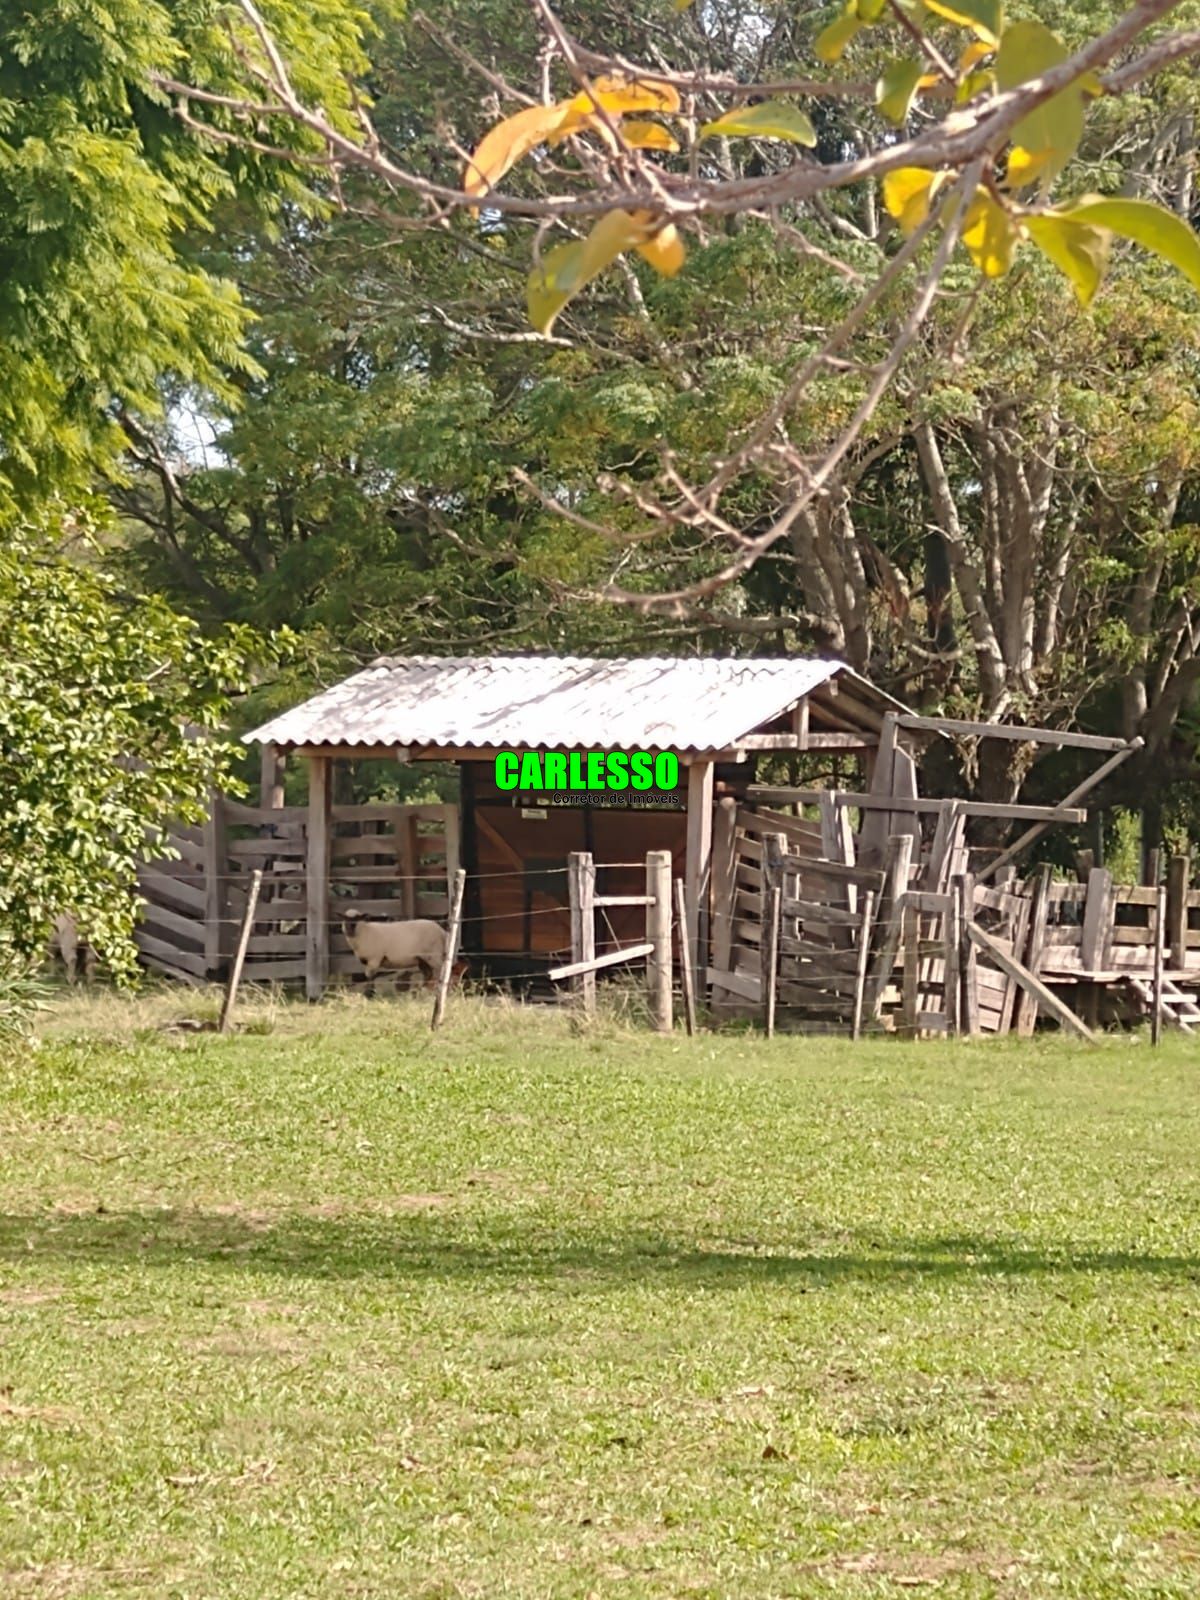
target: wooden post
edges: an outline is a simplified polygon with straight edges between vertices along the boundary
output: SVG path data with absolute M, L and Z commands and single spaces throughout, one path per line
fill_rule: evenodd
M 903 912 L 902 933 L 903 955 L 903 966 L 901 1028 L 912 1037 L 918 1037 L 919 995 L 919 949 L 921 937 L 921 915 L 916 906 L 905 904 Z
M 222 966 L 229 943 L 226 933 L 229 864 L 223 795 L 214 788 L 209 796 L 209 814 L 203 830 L 204 912 L 204 948 L 205 968 L 208 976 L 215 976 Z
M 1185 855 L 1174 855 L 1170 860 L 1167 882 L 1167 899 L 1166 936 L 1170 951 L 1170 963 L 1173 970 L 1181 972 L 1185 969 L 1187 954 L 1187 898 L 1190 874 L 1190 859 Z
M 1010 941 L 1014 957 L 1020 962 L 1026 946 L 1031 904 L 1028 897 L 1011 893 L 1010 906 L 1016 906 L 1009 912 Z M 996 1031 L 1000 1035 L 1008 1035 L 1012 1026 L 1016 1003 L 1020 994 L 1027 992 L 1019 984 L 1010 979 L 1005 988 Z
M 958 1036 L 962 1029 L 962 990 L 960 968 L 963 933 L 961 923 L 961 905 L 953 885 L 948 885 L 943 874 L 941 892 L 946 893 L 948 888 L 949 910 L 943 914 L 943 1011 L 948 1031 L 953 1036 Z
M 729 795 L 719 801 L 715 810 L 712 849 L 712 922 L 711 931 L 712 953 L 711 965 L 722 972 L 730 969 L 733 938 L 734 908 L 736 890 L 737 848 L 736 801 Z M 685 917 L 681 922 L 681 939 L 690 969 L 694 971 L 695 966 L 687 936 L 687 923 Z
M 763 890 L 764 914 L 760 952 L 762 998 L 764 1027 L 767 1038 L 773 1037 L 775 1028 L 778 970 L 778 953 L 781 918 L 782 890 L 777 884 Z
M 1115 907 L 1114 887 L 1111 873 L 1103 867 L 1094 867 L 1089 874 L 1084 912 L 1081 951 L 1081 963 L 1084 973 L 1106 969 L 1110 961 Z
M 1146 849 L 1143 862 L 1142 885 L 1148 887 L 1158 887 L 1161 876 L 1161 870 L 1160 866 L 1161 854 L 1160 848 L 1155 845 Z
M 328 980 L 330 967 L 329 907 L 331 847 L 331 792 L 332 760 L 325 756 L 316 755 L 309 758 L 309 781 L 306 826 L 307 837 L 306 866 L 306 995 L 311 1002 L 321 999 Z
M 652 953 L 646 957 L 646 977 L 650 1012 L 655 1032 L 670 1033 L 673 1027 L 672 1002 L 672 859 L 670 851 L 650 851 L 646 857 L 646 942 L 653 946 Z
M 1164 962 L 1167 910 L 1167 890 L 1161 886 L 1157 892 L 1153 953 L 1153 987 L 1151 1029 L 1152 1044 L 1158 1046 L 1161 1040 L 1163 1008 Z
M 764 1027 L 768 1038 L 774 1035 L 776 1009 L 783 888 L 786 852 L 786 837 L 779 832 L 762 835 L 763 854 L 762 875 L 763 881 L 760 956 L 760 977 Z
M 1044 864 L 1034 880 L 1026 944 L 1023 956 L 1024 964 L 1035 977 L 1039 974 L 1045 944 L 1053 870 L 1049 864 Z M 1019 1037 L 1030 1037 L 1034 1034 L 1039 1007 L 1036 996 L 1022 989 L 1017 999 L 1016 1030 Z
M 876 1021 L 881 1013 L 884 993 L 889 983 L 901 936 L 901 913 L 902 897 L 908 889 L 913 842 L 910 833 L 889 836 L 885 864 L 885 880 L 880 915 L 885 930 L 871 979 L 871 1015 Z
M 591 961 L 595 955 L 595 918 L 594 914 L 595 868 L 592 856 L 587 852 L 572 852 L 568 857 L 568 883 L 573 963 Z M 572 984 L 581 996 L 584 1013 L 589 1018 L 596 1014 L 596 981 L 594 972 L 585 972 Z
M 963 936 L 963 946 L 959 965 L 962 988 L 961 1015 L 964 1029 L 969 1038 L 980 1035 L 979 997 L 976 948 L 970 937 L 970 929 L 974 916 L 975 876 L 965 872 L 957 878 L 954 886 L 959 902 L 958 922 Z
M 698 996 L 703 996 L 708 955 L 709 903 L 711 883 L 713 807 L 713 762 L 695 759 L 688 767 L 687 830 L 685 874 L 688 916 L 688 941 L 695 975 L 695 989 Z
M 893 793 L 893 761 L 897 737 L 897 721 L 895 715 L 888 713 L 883 718 L 880 736 L 873 763 L 870 787 L 871 795 L 887 795 Z M 869 810 L 863 818 L 859 843 L 859 856 L 866 866 L 877 866 L 884 857 L 889 835 L 889 815 L 883 811 Z
M 460 816 L 458 807 L 456 804 L 444 807 L 444 843 L 445 851 L 447 892 L 454 882 L 461 863 Z
M 248 946 L 255 918 L 263 876 L 263 869 L 255 869 L 253 873 L 235 955 L 225 996 L 219 1018 L 218 1031 L 223 1034 L 229 1030 Z
M 260 775 L 260 808 L 265 810 L 280 809 L 284 806 L 284 769 L 286 758 L 273 743 L 264 743 L 261 748 Z
M 418 827 L 418 816 L 405 812 L 397 821 L 397 840 L 399 864 L 402 881 L 400 887 L 404 916 L 409 919 L 415 918 L 417 902 L 417 880 L 420 856 L 420 843 Z M 448 889 L 453 880 L 448 876 Z
M 861 1033 L 875 896 L 873 891 L 867 890 L 864 896 L 862 915 L 859 931 L 859 943 L 855 982 L 854 1002 L 852 1024 L 852 1040 L 859 1040 Z
M 456 872 L 452 890 L 447 935 L 431 1020 L 431 1031 L 437 1030 L 443 1020 L 448 992 L 459 946 L 466 875 L 466 871 L 460 868 Z
M 694 1037 L 697 1030 L 696 1002 L 693 981 L 693 967 L 686 941 L 687 937 L 686 902 L 682 879 L 676 879 L 674 884 L 676 913 L 681 945 L 680 971 L 685 1007 L 686 1026 L 689 1037 Z

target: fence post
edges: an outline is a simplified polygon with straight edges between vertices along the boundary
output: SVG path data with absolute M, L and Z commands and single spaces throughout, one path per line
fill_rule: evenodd
M 859 1039 L 861 1031 L 875 898 L 873 891 L 867 890 L 864 896 L 862 915 L 859 932 L 851 1037 L 854 1041 Z
M 901 934 L 901 911 L 902 897 L 908 888 L 914 840 L 911 834 L 893 834 L 886 841 L 885 880 L 879 918 L 884 927 L 883 938 L 872 976 L 871 989 L 871 1018 L 877 1021 L 881 1013 L 883 998 L 895 961 Z
M 1171 969 L 1182 972 L 1186 966 L 1188 917 L 1187 912 L 1187 898 L 1190 874 L 1190 861 L 1187 855 L 1174 855 L 1170 860 L 1167 885 L 1167 940 L 1170 950 Z
M 676 878 L 674 884 L 676 918 L 679 930 L 681 957 L 680 970 L 685 1009 L 685 1017 L 688 1036 L 695 1037 L 697 1025 L 694 977 L 688 944 L 686 901 L 683 880 Z
M 774 1035 L 777 993 L 783 886 L 785 872 L 786 838 L 782 833 L 769 833 L 762 836 L 763 851 L 760 962 L 761 997 L 764 1027 L 767 1037 Z
M 960 1010 L 964 1029 L 968 1037 L 977 1037 L 980 1033 L 978 973 L 976 947 L 969 934 L 974 915 L 975 877 L 970 873 L 963 873 L 954 883 L 960 906 L 958 921 L 962 933 L 963 943 L 959 966 L 962 994 Z
M 431 1021 L 431 1031 L 437 1030 L 443 1020 L 447 996 L 459 945 L 466 874 L 464 869 L 458 868 L 455 872 L 446 939 Z
M 1166 888 L 1159 887 L 1157 891 L 1153 953 L 1153 982 L 1151 1032 L 1152 1045 L 1158 1046 L 1161 1040 L 1163 1009 L 1164 965 L 1167 894 Z
M 593 858 L 589 852 L 571 852 L 568 857 L 568 884 L 570 911 L 572 962 L 586 962 L 595 958 L 595 919 L 594 915 L 595 869 Z M 575 991 L 581 995 L 584 1013 L 588 1017 L 593 1017 L 596 1009 L 596 977 L 592 970 L 580 975 L 574 982 Z
M 253 873 L 237 947 L 219 1019 L 218 1030 L 221 1034 L 227 1032 L 231 1022 L 249 941 L 252 933 L 263 876 L 262 868 L 257 868 Z
M 672 946 L 671 939 L 672 905 L 671 853 L 667 851 L 651 851 L 646 854 L 646 894 L 649 899 L 646 909 L 646 941 L 654 947 L 646 959 L 646 975 L 650 1013 L 655 1030 L 660 1033 L 670 1033 L 673 1027 L 672 1004 Z

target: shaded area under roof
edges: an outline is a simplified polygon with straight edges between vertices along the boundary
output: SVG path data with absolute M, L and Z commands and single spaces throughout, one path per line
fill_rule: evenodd
M 386 657 L 243 736 L 245 741 L 288 746 L 432 745 L 463 748 L 578 747 L 639 749 L 710 750 L 729 747 L 834 678 L 853 681 L 857 694 L 879 711 L 906 709 L 839 661 L 813 658 L 594 658 L 525 656 L 468 658 Z

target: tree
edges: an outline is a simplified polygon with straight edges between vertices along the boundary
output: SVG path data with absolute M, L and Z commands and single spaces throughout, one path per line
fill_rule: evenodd
M 226 7 L 214 0 L 176 7 L 157 0 L 110 0 L 106 6 L 38 3 L 6 8 L 0 20 L 0 518 L 7 520 L 39 498 L 88 490 L 93 474 L 110 472 L 123 447 L 120 414 L 159 414 L 165 378 L 226 393 L 247 368 L 241 345 L 246 316 L 232 285 L 188 260 L 188 237 L 211 228 L 217 208 L 239 194 L 266 219 L 315 204 L 303 174 L 319 143 L 287 121 L 273 132 L 292 160 L 286 167 L 231 136 L 233 120 L 217 116 L 203 144 L 183 129 L 153 77 L 185 63 L 198 82 L 220 89 L 238 82 L 239 65 Z M 366 12 L 341 0 L 279 0 L 265 9 L 304 91 L 345 128 L 350 114 L 345 74 L 362 68 Z
M 544 85 L 556 60 L 585 88 L 499 121 L 456 176 L 453 149 L 475 143 L 477 79 L 445 63 L 474 63 L 499 95 L 515 95 L 537 47 L 522 9 L 440 10 L 400 68 L 377 56 L 370 81 L 378 106 L 360 141 L 330 138 L 331 159 L 350 213 L 342 239 L 362 243 L 368 205 L 380 258 L 400 269 L 357 266 L 339 279 L 334 346 L 353 347 L 368 426 L 339 432 L 333 406 L 307 408 L 305 440 L 319 414 L 364 466 L 362 503 L 409 527 L 419 520 L 411 593 L 427 600 L 429 571 L 457 540 L 477 581 L 493 556 L 480 477 L 512 523 L 537 530 L 564 518 L 575 539 L 559 566 L 578 587 L 709 625 L 713 614 L 745 638 L 813 638 L 897 685 L 973 697 L 980 711 L 1075 715 L 1096 675 L 1095 650 L 1064 675 L 1046 671 L 1061 638 L 1057 611 L 1035 662 L 1018 637 L 1070 544 L 1049 536 L 1060 503 L 1112 498 L 1114 470 L 1084 484 L 1094 441 L 1076 414 L 1053 469 L 1026 509 L 1022 583 L 988 587 L 1000 530 L 972 524 L 958 487 L 1037 448 L 1055 382 L 1079 393 L 1080 376 L 1040 374 L 1036 392 L 968 398 L 962 363 L 984 373 L 992 351 L 1028 356 L 1032 321 L 1079 329 L 1068 298 L 1094 296 L 1114 231 L 1129 230 L 1197 277 L 1200 248 L 1184 222 L 1131 194 L 1118 201 L 1045 203 L 1029 193 L 1058 179 L 1076 150 L 1094 167 L 1143 190 L 1186 168 L 1193 86 L 1169 70 L 1198 46 L 1195 35 L 1170 36 L 1129 55 L 1166 4 L 1087 14 L 1056 7 L 1059 40 L 1044 24 L 1005 23 L 998 4 L 931 5 L 915 16 L 861 1 L 826 31 L 752 4 L 693 8 L 667 37 L 650 14 L 605 18 L 607 57 L 576 42 L 595 12 L 559 17 L 542 5 Z M 252 5 L 241 60 L 267 111 L 324 129 L 296 89 Z M 529 291 L 541 327 L 556 313 L 552 348 L 533 346 L 513 326 L 512 264 L 526 253 L 523 217 L 580 235 L 558 246 L 536 234 Z M 857 506 L 881 477 L 906 483 L 907 526 L 868 528 Z M 643 218 L 690 231 L 688 268 L 664 280 L 652 270 L 663 239 Z M 1004 409 L 1005 447 L 968 460 L 954 407 L 971 404 L 977 439 Z M 953 228 L 933 247 L 957 174 L 970 268 L 952 259 Z M 797 62 L 835 58 L 849 43 L 858 78 L 799 78 Z M 191 126 L 246 99 L 192 94 L 174 82 Z M 323 297 L 331 284 L 306 239 L 296 259 Z M 668 127 L 692 144 L 686 176 L 663 154 Z M 633 252 L 588 293 L 578 293 L 622 240 Z M 938 423 L 953 423 L 961 477 L 941 460 Z M 492 414 L 507 381 L 519 425 L 497 429 Z M 1016 277 L 979 299 L 976 273 L 1003 278 L 1023 241 Z M 518 574 L 539 576 L 520 537 L 504 553 Z M 364 176 L 390 185 L 382 218 L 377 192 L 354 187 Z M 807 95 L 813 117 L 780 97 L 781 86 Z M 1187 211 L 1186 186 L 1168 181 L 1166 198 Z M 251 487 L 261 511 L 278 471 Z M 815 146 L 819 161 L 790 160 L 795 144 Z M 478 221 L 450 213 L 484 198 Z M 1173 324 L 1185 342 L 1191 327 L 1182 308 Z M 307 536 L 303 569 L 312 572 L 315 538 Z M 328 493 L 330 450 L 316 474 Z M 912 137 L 880 137 L 890 120 Z M 465 470 L 446 474 L 437 452 Z M 1102 82 L 1095 67 L 1121 60 Z
M 256 651 L 244 629 L 211 639 L 159 599 L 125 593 L 112 579 L 65 554 L 47 532 L 26 524 L 0 548 L 0 978 L 34 962 L 43 950 L 55 915 L 69 909 L 118 979 L 133 971 L 134 878 L 137 864 L 161 851 L 168 821 L 203 822 L 212 785 L 228 783 L 233 751 L 221 735 L 232 693 L 244 689 Z M 73 538 L 87 540 L 87 526 L 73 517 Z
M 159 599 L 127 591 L 94 567 L 95 551 L 85 538 L 93 481 L 121 471 L 125 422 L 158 417 L 173 386 L 199 385 L 230 397 L 253 369 L 241 346 L 247 315 L 232 284 L 199 264 L 189 247 L 236 196 L 264 221 L 318 211 L 323 199 L 302 177 L 320 143 L 289 122 L 274 130 L 288 166 L 253 149 L 219 116 L 203 146 L 182 127 L 152 75 L 184 63 L 199 81 L 220 89 L 238 82 L 238 58 L 226 8 L 213 0 L 178 6 L 144 0 L 33 2 L 0 15 L 0 734 L 0 965 L 20 965 L 42 949 L 55 913 L 71 910 L 119 976 L 132 970 L 133 866 L 154 845 L 168 816 L 197 817 L 211 784 L 225 777 L 231 752 L 213 734 L 248 670 L 251 643 L 243 631 L 208 638 Z M 349 127 L 352 102 L 345 75 L 362 67 L 366 12 L 337 0 L 279 1 L 266 9 L 300 81 L 333 121 Z

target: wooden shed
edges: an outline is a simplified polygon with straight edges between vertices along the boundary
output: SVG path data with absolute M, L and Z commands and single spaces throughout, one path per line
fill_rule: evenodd
M 464 949 L 497 972 L 523 970 L 570 947 L 565 865 L 571 852 L 589 851 L 596 862 L 599 893 L 610 899 L 642 892 L 646 851 L 669 849 L 685 882 L 689 941 L 700 974 L 708 964 L 714 825 L 723 798 L 744 796 L 765 753 L 814 752 L 860 759 L 863 782 L 870 784 L 882 735 L 898 749 L 897 721 L 905 709 L 838 660 L 802 659 L 502 657 L 471 658 L 385 657 L 245 736 L 264 746 L 264 791 L 275 788 L 277 761 L 298 756 L 309 765 L 309 789 L 303 829 L 306 869 L 306 981 L 310 997 L 322 993 L 331 971 L 332 768 L 338 760 L 457 763 L 461 781 L 457 824 L 446 827 L 447 870 L 461 862 L 468 872 Z M 641 806 L 630 793 L 581 796 L 504 792 L 496 783 L 495 758 L 499 752 L 635 751 L 672 752 L 680 764 L 678 790 Z M 598 949 L 631 936 L 617 905 L 597 931 Z

